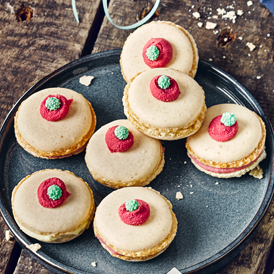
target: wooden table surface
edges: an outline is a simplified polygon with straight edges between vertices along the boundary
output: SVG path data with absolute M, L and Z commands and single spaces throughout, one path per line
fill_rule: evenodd
M 122 47 L 125 40 L 131 31 L 120 30 L 109 23 L 104 14 L 100 0 L 77 0 L 77 7 L 80 20 L 79 24 L 75 22 L 71 6 L 71 0 L 32 0 L 28 2 L 9 0 L 0 0 L 0 125 L 15 102 L 36 82 L 60 67 L 87 54 L 99 52 Z M 244 0 L 231 1 L 215 0 L 162 0 L 159 9 L 152 20 L 168 20 L 180 25 L 187 29 L 193 36 L 198 46 L 200 58 L 211 62 L 230 74 L 246 87 L 259 103 L 273 126 L 274 114 L 272 106 L 274 105 L 274 88 L 273 84 L 274 64 L 273 40 L 274 36 L 274 18 L 270 11 L 257 0 L 248 1 Z M 255 236 L 245 249 L 232 261 L 217 274 L 255 274 L 272 273 L 273 263 L 271 259 L 274 233 L 274 203 L 273 200 L 261 227 Z M 21 249 L 14 239 L 6 241 L 4 232 L 8 229 L 0 214 L 0 273 L 41 273 L 45 274 L 52 273 L 39 264 L 25 249 Z M 139 20 L 154 2 L 147 0 L 109 0 L 109 12 L 114 22 L 120 25 L 132 24 Z M 214 29 L 205 29 L 206 21 L 218 23 Z M 224 18 L 233 10 L 237 15 L 236 19 Z M 247 46 L 248 42 L 256 46 L 253 51 Z M 200 18 L 194 18 L 193 12 L 199 12 Z M 222 8 L 225 14 L 218 14 Z M 199 27 L 198 23 L 204 24 Z

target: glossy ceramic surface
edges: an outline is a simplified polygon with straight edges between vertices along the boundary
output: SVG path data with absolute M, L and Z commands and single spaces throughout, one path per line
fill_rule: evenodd
M 117 273 L 121 274 L 136 273 L 149 274 L 166 273 L 175 267 L 183 273 L 193 272 L 210 273 L 226 263 L 243 248 L 258 227 L 269 205 L 273 189 L 273 133 L 271 127 L 259 105 L 247 90 L 225 72 L 200 59 L 196 80 L 205 90 L 207 106 L 229 102 L 243 105 L 254 111 L 261 116 L 266 124 L 267 132 L 266 149 L 268 156 L 261 164 L 264 174 L 264 178 L 260 180 L 247 175 L 240 178 L 226 179 L 217 179 L 202 173 L 193 166 L 186 154 L 185 140 L 164 142 L 166 163 L 162 172 L 149 186 L 159 191 L 173 204 L 173 208 L 178 220 L 178 233 L 168 249 L 155 259 L 140 263 L 130 263 L 112 257 L 101 246 L 99 241 L 95 238 L 91 227 L 79 237 L 70 242 L 62 244 L 51 244 L 41 243 L 42 247 L 34 256 L 54 272 L 64 271 L 74 273 L 96 273 L 104 274 Z M 13 219 L 10 200 L 13 188 L 24 177 L 38 170 L 49 168 L 57 168 L 74 172 L 77 176 L 82 177 L 90 186 L 94 193 L 96 205 L 112 190 L 97 183 L 89 173 L 84 161 L 84 153 L 61 160 L 45 160 L 33 157 L 21 148 L 16 142 L 13 127 L 13 117 L 21 102 L 31 94 L 44 88 L 59 86 L 72 89 L 83 94 L 93 105 L 98 120 L 97 129 L 110 121 L 125 117 L 122 102 L 123 90 L 126 84 L 122 77 L 119 64 L 120 50 L 116 50 L 88 56 L 71 63 L 53 73 L 32 87 L 17 103 L 6 118 L 0 133 L 0 207 L 5 220 L 19 242 L 24 246 L 38 241 L 27 236 L 19 230 Z M 89 87 L 79 84 L 79 78 L 84 75 L 90 75 L 95 77 Z M 178 190 L 185 196 L 182 200 L 176 200 L 175 195 Z M 98 266 L 92 267 L 91 262 L 96 262 Z

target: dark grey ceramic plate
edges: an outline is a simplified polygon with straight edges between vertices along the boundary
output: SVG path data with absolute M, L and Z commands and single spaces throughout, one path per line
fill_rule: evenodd
M 200 60 L 196 80 L 205 90 L 207 106 L 229 102 L 244 105 L 261 116 L 266 124 L 267 130 L 266 148 L 268 155 L 261 165 L 264 172 L 264 178 L 260 180 L 247 175 L 240 178 L 230 179 L 217 179 L 209 176 L 197 170 L 190 162 L 186 154 L 185 140 L 164 142 L 166 163 L 163 171 L 149 186 L 159 191 L 172 202 L 178 221 L 178 233 L 170 246 L 163 254 L 152 260 L 140 263 L 130 263 L 111 257 L 100 245 L 93 233 L 92 227 L 75 240 L 62 244 L 51 244 L 41 243 L 42 247 L 35 256 L 54 272 L 91 273 L 110 274 L 117 273 L 122 274 L 134 273 L 151 274 L 166 273 L 175 267 L 183 273 L 195 271 L 206 273 L 210 273 L 226 263 L 241 250 L 255 232 L 265 214 L 272 196 L 273 188 L 273 133 L 271 127 L 259 105 L 246 89 L 225 72 L 204 61 Z M 0 177 L 1 211 L 8 225 L 21 245 L 26 246 L 37 241 L 27 236 L 19 230 L 13 219 L 10 199 L 13 188 L 22 178 L 38 170 L 49 168 L 57 168 L 70 170 L 87 181 L 94 193 L 96 204 L 100 202 L 103 197 L 112 191 L 93 180 L 84 163 L 84 153 L 63 160 L 46 160 L 35 158 L 23 150 L 16 142 L 13 129 L 13 117 L 21 102 L 33 93 L 44 88 L 59 86 L 69 88 L 81 93 L 91 102 L 97 115 L 98 121 L 97 129 L 108 122 L 120 118 L 124 118 L 122 102 L 122 95 L 125 84 L 120 71 L 119 61 L 120 51 L 116 50 L 88 56 L 67 65 L 45 78 L 30 89 L 26 93 L 13 108 L 5 121 L 0 133 Z M 87 87 L 80 84 L 78 79 L 84 75 L 91 75 L 95 77 L 91 85 Z M 176 200 L 175 196 L 177 191 L 181 191 L 184 196 L 183 200 Z M 98 266 L 92 267 L 91 262 L 96 262 Z

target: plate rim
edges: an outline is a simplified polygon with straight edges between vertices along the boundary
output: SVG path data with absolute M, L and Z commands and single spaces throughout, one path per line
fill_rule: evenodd
M 259 208 L 256 214 L 239 236 L 232 241 L 224 248 L 208 258 L 198 263 L 186 268 L 179 270 L 183 273 L 189 273 L 198 272 L 216 264 L 229 255 L 243 244 L 251 235 L 256 233 L 262 222 L 268 210 L 274 194 L 273 165 L 273 148 L 274 140 L 273 129 L 271 124 L 257 101 L 247 89 L 232 76 L 215 65 L 208 62 L 200 58 L 199 63 L 208 68 L 216 73 L 234 84 L 238 89 L 240 93 L 252 106 L 255 112 L 257 112 L 265 122 L 267 130 L 267 136 L 271 145 L 270 155 L 271 159 L 269 164 L 271 168 L 271 172 L 266 192 Z M 117 56 L 121 54 L 121 49 L 114 49 L 88 55 L 73 61 L 63 66 L 44 77 L 26 91 L 16 102 L 6 116 L 0 130 L 0 156 L 2 151 L 3 142 L 7 133 L 11 128 L 14 116 L 21 102 L 34 93 L 38 91 L 41 86 L 46 83 L 54 77 L 74 67 L 83 65 L 97 59 L 106 58 L 109 56 Z M 32 256 L 46 267 L 52 267 L 62 272 L 85 274 L 87 273 L 92 274 L 92 272 L 86 272 L 66 265 L 47 255 L 42 251 L 34 252 L 26 247 L 30 242 L 23 239 L 20 235 L 21 231 L 19 230 L 12 217 L 7 210 L 0 190 L 0 211 L 6 224 L 13 234 L 18 243 L 30 252 Z M 78 272 L 71 272 L 76 270 Z

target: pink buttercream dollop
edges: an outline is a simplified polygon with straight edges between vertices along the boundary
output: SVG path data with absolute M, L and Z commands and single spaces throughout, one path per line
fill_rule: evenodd
M 212 139 L 213 139 L 219 142 L 224 142 L 228 141 L 233 138 L 236 134 L 238 130 L 238 125 L 237 120 L 234 125 L 230 126 L 225 126 L 221 121 L 222 115 L 219 115 L 213 119 L 209 125 L 208 130 L 208 132 Z
M 172 52 L 173 50 L 171 45 L 166 39 L 160 38 L 151 38 L 145 45 L 143 48 L 142 56 L 145 63 L 147 65 L 151 68 L 155 68 L 164 67 L 171 61 L 172 57 Z M 146 54 L 147 49 L 151 46 L 156 46 L 160 52 L 158 57 L 157 59 L 153 61 L 149 59 L 148 58 Z
M 118 139 L 115 134 L 115 130 L 118 126 L 119 125 L 115 126 L 114 126 L 108 129 L 107 133 L 106 131 L 105 139 L 107 146 L 111 153 L 116 152 L 124 152 L 130 149 L 132 146 L 134 142 L 134 138 L 132 133 L 129 130 L 129 134 L 127 138 L 123 140 Z
M 44 207 L 48 208 L 52 208 L 57 207 L 63 204 L 69 195 L 71 195 L 66 189 L 65 183 L 60 179 L 55 177 L 53 177 L 43 181 L 39 186 L 37 191 L 39 203 Z M 62 190 L 62 194 L 60 198 L 56 200 L 51 200 L 48 195 L 47 192 L 48 188 L 53 185 L 57 185 Z
M 164 102 L 169 102 L 173 101 L 177 99 L 181 93 L 179 90 L 178 84 L 177 83 L 174 79 L 168 76 L 168 77 L 170 80 L 170 84 L 168 88 L 164 89 L 160 88 L 158 84 L 158 79 L 162 76 L 160 75 L 156 76 L 150 81 L 150 90 L 153 96 L 157 99 Z
M 49 121 L 57 121 L 65 117 L 67 114 L 69 110 L 69 106 L 70 106 L 73 100 L 74 99 L 70 99 L 68 100 L 63 96 L 58 94 L 56 95 L 50 95 L 45 98 L 42 102 L 40 106 L 40 113 L 43 118 Z M 50 97 L 55 97 L 59 100 L 61 104 L 59 108 L 56 110 L 49 110 L 46 106 L 46 100 Z
M 135 199 L 138 203 L 139 205 L 137 209 L 133 211 L 127 211 L 125 204 L 125 203 L 120 206 L 118 210 L 119 215 L 121 219 L 125 224 L 137 226 L 142 224 L 145 222 L 146 222 L 150 215 L 150 209 L 148 204 L 144 201 L 139 199 Z

